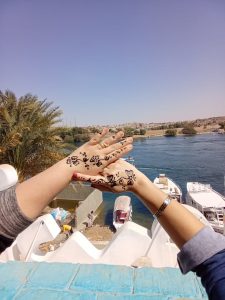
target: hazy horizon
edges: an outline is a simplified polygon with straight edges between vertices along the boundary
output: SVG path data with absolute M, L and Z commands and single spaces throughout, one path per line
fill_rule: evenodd
M 208 118 L 225 115 L 225 1 L 221 0 L 170 0 L 145 0 L 141 1 L 127 0 L 120 1 L 86 0 L 69 0 L 65 2 L 58 0 L 20 1 L 0 1 L 0 63 L 1 67 L 0 90 L 11 89 L 18 97 L 30 92 L 42 99 L 46 99 L 63 109 L 63 123 L 80 126 L 132 123 L 157 123 Z

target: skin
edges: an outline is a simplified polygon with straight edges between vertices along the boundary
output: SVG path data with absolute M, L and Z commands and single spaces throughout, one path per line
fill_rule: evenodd
M 132 149 L 132 138 L 121 140 L 123 136 L 123 132 L 118 132 L 115 136 L 105 137 L 108 133 L 108 129 L 103 129 L 102 134 L 97 134 L 89 141 L 76 150 L 70 155 L 57 163 L 43 172 L 21 183 L 16 186 L 16 193 L 19 207 L 24 215 L 29 218 L 33 219 L 40 215 L 43 209 L 53 200 L 55 196 L 67 186 L 71 180 L 72 176 L 75 171 L 81 174 L 84 173 L 88 175 L 94 175 L 101 174 L 106 167 L 128 152 Z
M 132 165 L 125 161 L 121 160 L 118 160 L 107 167 L 102 171 L 102 175 L 92 176 L 76 173 L 74 177 L 78 180 L 91 182 L 93 187 L 100 189 L 102 191 L 110 191 L 119 193 L 125 191 L 130 191 L 136 194 L 144 204 L 153 214 L 156 213 L 167 197 L 167 195 L 159 189 L 142 173 Z M 173 199 L 170 204 L 166 208 L 158 219 L 161 224 L 179 248 L 180 248 L 189 240 L 199 232 L 204 226 L 198 219 L 183 206 Z

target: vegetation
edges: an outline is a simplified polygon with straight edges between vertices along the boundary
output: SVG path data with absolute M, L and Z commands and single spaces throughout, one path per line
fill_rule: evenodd
M 140 135 L 145 135 L 146 134 L 146 130 L 144 129 L 140 129 Z
M 188 125 L 184 127 L 181 132 L 184 134 L 189 135 L 195 135 L 197 132 L 192 125 Z
M 165 133 L 165 136 L 168 137 L 172 137 L 177 135 L 177 130 L 175 129 L 167 129 Z
M 45 100 L 40 101 L 37 97 L 27 93 L 26 95 L 17 99 L 14 93 L 8 90 L 4 93 L 0 91 L 0 163 L 8 163 L 12 165 L 16 168 L 20 179 L 23 179 L 33 175 L 45 169 L 63 157 L 62 148 L 62 142 L 59 136 L 59 129 L 55 126 L 60 120 L 61 112 L 58 107 L 52 107 L 52 103 Z
M 89 134 L 88 130 L 84 128 L 80 127 L 73 127 L 71 130 L 72 135 L 74 143 L 83 143 L 89 140 L 90 137 Z
M 124 127 L 123 131 L 124 129 L 124 137 L 130 137 L 134 135 L 134 129 L 130 127 Z
M 225 131 L 225 122 L 220 122 L 219 125 L 220 125 L 220 129 L 224 129 Z
M 90 137 L 89 130 L 81 127 L 60 127 L 59 130 L 60 133 L 59 134 L 62 139 L 64 143 L 71 144 L 75 147 L 75 144 L 78 143 L 83 143 L 89 140 Z

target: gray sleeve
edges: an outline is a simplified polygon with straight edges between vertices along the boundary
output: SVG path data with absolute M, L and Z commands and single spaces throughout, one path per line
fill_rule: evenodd
M 225 237 L 221 234 L 215 232 L 209 227 L 205 227 L 197 233 L 192 239 L 185 243 L 178 254 L 178 262 L 182 273 L 185 274 L 199 265 L 217 253 L 225 249 Z
M 16 191 L 15 193 L 16 186 L 13 186 L 6 190 L 0 192 L 0 235 L 4 236 L 8 238 L 13 239 L 22 231 L 34 221 L 30 219 L 25 216 L 20 209 L 17 202 Z

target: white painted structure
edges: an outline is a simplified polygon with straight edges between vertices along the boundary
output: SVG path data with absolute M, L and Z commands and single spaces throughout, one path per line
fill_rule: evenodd
M 179 202 L 182 203 L 182 191 L 178 184 L 177 184 L 171 179 L 164 174 L 159 174 L 159 176 L 154 179 L 154 183 L 158 188 L 171 197 L 175 199 Z
M 220 194 L 214 190 L 212 188 L 209 184 L 204 184 L 197 182 L 187 182 L 187 191 L 186 200 L 187 204 L 194 207 L 200 211 L 205 217 L 211 225 L 215 231 L 220 233 L 224 233 L 223 211 L 225 207 L 225 197 Z
M 60 231 L 60 229 L 51 214 L 40 217 L 17 237 L 14 243 L 0 255 L 0 261 L 5 262 L 11 260 L 60 262 L 94 264 L 104 263 L 105 264 L 133 266 L 134 262 L 140 259 L 147 259 L 148 263 L 153 267 L 178 267 L 177 262 L 177 254 L 179 250 L 159 223 L 155 220 L 150 231 L 143 227 L 133 222 L 126 222 L 117 232 L 105 248 L 101 250 L 97 249 L 79 230 L 72 234 L 70 238 L 59 248 L 46 254 L 41 253 L 38 248 L 39 244 L 54 239 Z M 207 225 L 210 225 L 201 213 L 192 207 L 184 206 L 197 216 L 197 218 Z
M 2 164 L 1 166 L 0 164 L 0 191 L 6 190 L 7 189 L 12 186 L 16 184 L 18 180 L 18 176 L 16 171 L 14 167 L 10 165 L 6 164 Z

